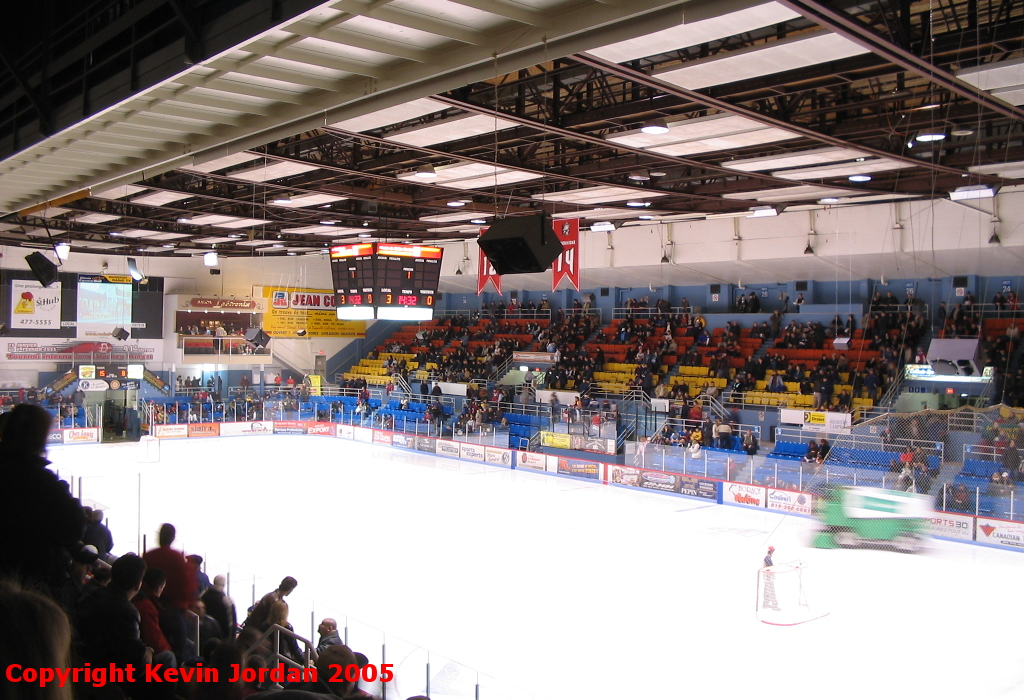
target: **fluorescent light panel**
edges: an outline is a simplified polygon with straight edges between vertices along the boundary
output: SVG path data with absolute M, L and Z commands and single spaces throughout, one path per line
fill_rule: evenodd
M 623 188 L 610 186 L 597 186 L 559 192 L 532 195 L 534 200 L 546 200 L 573 203 L 590 204 L 630 200 L 644 200 L 658 197 L 667 196 L 670 192 L 661 192 Z
M 1016 59 L 987 64 L 962 70 L 956 72 L 956 77 L 980 89 L 991 91 L 1003 88 L 1011 88 L 1024 85 L 1024 57 Z
M 772 43 L 729 52 L 723 55 L 687 62 L 683 67 L 655 74 L 657 79 L 690 89 L 697 89 L 765 76 L 867 53 L 869 50 L 837 34 L 824 32 L 813 36 L 805 35 Z
M 228 237 L 220 237 L 215 236 L 211 237 L 206 237 L 198 239 L 193 240 L 194 243 L 205 244 L 214 244 L 232 242 L 236 240 L 236 239 Z
M 74 220 L 78 223 L 96 224 L 103 223 L 120 219 L 120 216 L 107 214 L 95 213 L 78 217 Z
M 480 163 L 465 162 L 444 166 L 435 167 L 436 177 L 429 182 L 433 185 L 442 184 L 453 188 L 470 189 L 480 187 L 495 186 L 495 179 L 499 185 L 542 178 L 542 174 L 525 172 L 520 170 Z M 414 171 L 398 174 L 399 179 L 416 182 L 423 182 L 423 178 L 418 177 Z
M 739 200 L 752 200 L 768 202 L 779 202 L 818 199 L 826 197 L 857 194 L 849 190 L 810 186 L 803 186 L 769 189 L 745 192 L 728 193 L 722 196 L 726 199 Z
M 816 165 L 854 159 L 860 157 L 867 157 L 868 154 L 850 149 L 835 147 L 826 147 L 806 151 L 722 162 L 721 165 L 728 168 L 747 172 L 755 172 L 794 167 Z
M 185 166 L 181 168 L 183 170 L 210 173 L 222 169 L 249 162 L 257 159 L 261 157 L 248 153 L 240 152 L 190 166 Z
M 428 98 L 422 98 L 384 109 L 365 115 L 337 122 L 329 126 L 348 131 L 363 132 L 380 128 L 448 109 L 450 105 Z
M 141 204 L 153 206 L 160 206 L 174 202 L 184 200 L 194 196 L 188 193 L 170 192 L 163 192 L 157 191 L 131 200 L 131 204 Z
M 464 210 L 459 212 L 450 214 L 423 216 L 418 220 L 431 223 L 440 223 L 458 221 L 467 221 L 479 218 L 483 219 L 492 217 L 494 213 L 488 213 L 476 211 L 470 211 Z
M 230 177 L 252 182 L 265 182 L 316 170 L 318 166 L 289 162 L 271 162 L 256 167 L 236 171 L 229 173 Z
M 768 126 L 747 118 L 728 114 L 717 114 L 711 116 L 669 123 L 669 132 L 664 134 L 646 134 L 638 129 L 609 136 L 608 141 L 667 155 L 680 156 L 734 149 L 797 138 L 799 134 Z
M 310 194 L 290 197 L 290 204 L 282 204 L 271 201 L 270 204 L 277 207 L 292 208 L 309 207 L 347 200 L 348 197 L 324 194 Z
M 861 162 L 853 162 L 831 166 L 822 166 L 803 168 L 770 173 L 773 177 L 796 180 L 817 179 L 836 177 L 847 177 L 851 175 L 879 172 L 900 169 L 913 166 L 902 162 L 882 158 L 870 159 Z
M 992 175 L 1003 178 L 1010 179 L 1024 179 L 1024 161 L 1013 161 L 1015 162 L 998 163 L 985 165 L 973 166 L 968 169 L 973 173 Z
M 683 23 L 640 37 L 592 49 L 588 52 L 605 59 L 620 63 L 635 59 L 673 51 L 770 26 L 799 17 L 799 14 L 774 1 L 737 11 L 689 23 Z
M 427 146 L 494 132 L 517 126 L 514 122 L 494 118 L 489 116 L 473 114 L 464 114 L 405 129 L 386 135 L 387 140 L 412 146 Z

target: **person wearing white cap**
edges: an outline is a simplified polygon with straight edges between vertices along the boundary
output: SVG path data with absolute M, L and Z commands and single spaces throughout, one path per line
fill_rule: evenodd
M 769 570 L 764 571 L 764 593 L 763 608 L 778 611 L 780 610 L 776 597 L 774 586 L 774 573 Z M 768 569 L 773 566 L 773 560 L 772 556 L 775 550 L 774 546 L 769 546 L 763 561 L 765 568 Z

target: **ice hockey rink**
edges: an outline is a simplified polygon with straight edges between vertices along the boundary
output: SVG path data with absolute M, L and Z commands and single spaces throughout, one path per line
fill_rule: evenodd
M 140 463 L 138 444 L 51 448 L 52 467 L 81 485 L 84 502 L 105 506 L 118 553 L 135 550 L 142 533 L 152 545 L 160 522 L 176 524 L 182 549 L 206 557 L 208 575 L 231 572 L 231 592 L 242 616 L 252 597 L 271 591 L 285 574 L 297 577 L 300 586 L 290 598 L 292 624 L 305 637 L 322 616 L 348 621 L 350 644 L 379 664 L 382 644 L 399 673 L 398 698 L 425 692 L 428 657 L 432 700 L 473 699 L 479 682 L 481 699 L 538 697 L 554 700 L 640 698 L 1017 698 L 1024 697 L 1024 554 L 934 540 L 925 555 L 870 550 L 821 550 L 807 547 L 813 520 L 443 458 L 329 438 L 270 436 L 161 442 L 159 463 Z M 799 560 L 808 564 L 805 589 L 812 607 L 829 615 L 796 627 L 769 626 L 755 620 L 756 575 L 768 544 L 774 545 L 776 564 Z

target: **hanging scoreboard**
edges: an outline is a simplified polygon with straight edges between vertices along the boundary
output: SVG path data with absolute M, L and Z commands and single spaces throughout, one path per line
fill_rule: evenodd
M 443 250 L 439 247 L 386 243 L 365 243 L 335 246 L 329 251 L 337 297 L 338 317 L 346 319 L 363 319 L 426 320 L 432 318 L 437 294 Z

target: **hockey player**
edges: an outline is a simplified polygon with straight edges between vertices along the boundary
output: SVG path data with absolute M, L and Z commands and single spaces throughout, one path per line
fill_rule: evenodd
M 780 610 L 776 597 L 774 586 L 774 573 L 767 569 L 773 566 L 773 560 L 772 556 L 775 549 L 773 546 L 769 546 L 763 562 L 765 568 L 764 577 L 764 593 L 763 608 L 778 611 Z

